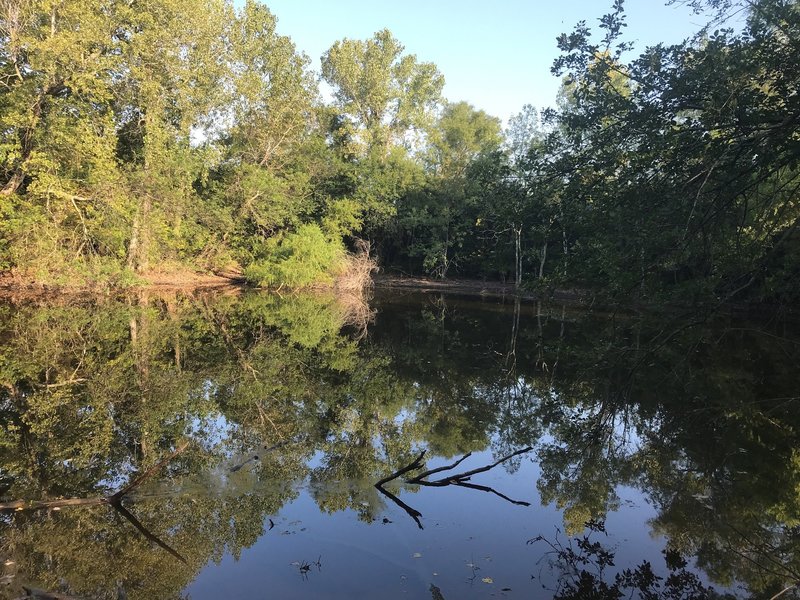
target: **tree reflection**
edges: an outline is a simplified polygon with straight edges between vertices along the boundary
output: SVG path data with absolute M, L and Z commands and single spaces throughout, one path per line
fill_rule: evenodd
M 157 548 L 109 506 L 4 514 L 2 556 L 16 565 L 12 584 L 0 597 L 19 597 L 22 583 L 83 597 L 177 598 L 203 565 L 228 553 L 236 557 L 268 531 L 265 522 L 296 496 L 303 481 L 322 511 L 353 510 L 363 521 L 374 522 L 393 500 L 374 487 L 375 482 L 409 464 L 422 452 L 449 459 L 491 447 L 496 460 L 531 445 L 542 472 L 537 483 L 542 502 L 560 506 L 568 533 L 578 535 L 587 521 L 602 519 L 620 504 L 616 489 L 623 484 L 643 490 L 659 512 L 650 526 L 668 539 L 671 549 L 696 560 L 717 583 L 744 582 L 755 596 L 767 598 L 800 579 L 800 452 L 795 369 L 800 348 L 787 330 L 754 328 L 734 318 L 684 319 L 660 316 L 586 314 L 561 307 L 486 302 L 480 306 L 453 298 L 397 299 L 385 304 L 366 337 L 352 328 L 347 306 L 331 296 L 138 296 L 122 302 L 0 305 L 0 488 L 4 500 L 105 496 L 128 483 L 187 438 L 194 442 L 166 468 L 163 477 L 134 492 L 127 507 L 141 525 L 186 559 L 186 565 Z M 386 490 L 412 511 L 416 483 Z M 514 472 L 521 455 L 498 466 Z

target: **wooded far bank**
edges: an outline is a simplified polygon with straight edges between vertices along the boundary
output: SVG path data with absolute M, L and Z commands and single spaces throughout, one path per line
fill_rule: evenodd
M 602 20 L 593 15 L 559 38 L 552 71 L 564 81 L 554 108 L 522 107 L 507 125 L 466 102 L 443 99 L 444 76 L 435 65 L 409 53 L 387 29 L 366 40 L 337 41 L 322 57 L 320 75 L 310 69 L 310 59 L 280 32 L 268 6 L 249 0 L 239 10 L 223 0 L 0 0 L 0 273 L 50 284 L 127 286 L 154 272 L 238 273 L 255 285 L 295 288 L 331 284 L 345 274 L 362 282 L 371 270 L 366 248 L 388 273 L 509 281 L 532 289 L 581 288 L 612 298 L 714 304 L 727 301 L 797 303 L 800 299 L 800 3 L 796 0 L 687 0 L 709 24 L 683 44 L 635 49 L 624 39 L 624 2 L 616 0 Z M 333 91 L 331 102 L 321 98 L 321 80 Z

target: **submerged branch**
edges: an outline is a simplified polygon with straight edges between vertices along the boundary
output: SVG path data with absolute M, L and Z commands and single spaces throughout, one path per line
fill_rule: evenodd
M 136 477 L 132 481 L 115 493 L 108 497 L 109 503 L 118 503 L 122 498 L 155 474 L 168 463 L 185 450 L 189 444 L 187 440 L 169 455 L 163 458 L 141 474 Z
M 515 500 L 499 492 L 492 487 L 475 484 L 462 481 L 457 481 L 452 484 L 457 486 L 492 493 L 513 504 L 521 506 L 530 506 L 531 504 L 526 501 Z
M 35 510 L 52 509 L 59 509 L 63 507 L 76 506 L 94 506 L 108 503 L 107 497 L 97 497 L 95 498 L 65 498 L 47 501 L 18 500 L 0 503 L 0 512 L 9 511 Z
M 112 495 L 90 498 L 64 498 L 52 500 L 18 500 L 0 503 L 0 511 L 38 510 L 58 508 L 72 506 L 90 506 L 103 504 L 118 505 L 124 496 L 153 476 L 162 468 L 188 447 L 188 441 L 181 445 L 169 455 L 163 458 Z
M 129 511 L 122 504 L 122 499 L 132 491 L 154 475 L 188 447 L 189 441 L 182 444 L 174 451 L 137 476 L 133 480 L 112 495 L 90 498 L 75 498 L 40 501 L 17 500 L 0 504 L 0 512 L 11 511 L 57 509 L 70 506 L 91 506 L 106 505 L 110 506 L 135 527 L 145 538 L 154 543 L 185 564 L 188 564 L 184 557 L 152 533 Z
M 427 470 L 410 479 L 405 480 L 406 484 L 434 487 L 445 487 L 451 485 L 491 493 L 513 504 L 521 506 L 530 506 L 529 502 L 513 499 L 488 486 L 469 483 L 470 476 L 488 471 L 518 455 L 532 451 L 532 447 L 528 446 L 505 456 L 491 464 L 437 480 L 429 481 L 424 478 L 440 472 L 452 470 L 473 454 L 469 452 L 451 464 Z M 406 466 L 376 483 L 375 487 L 383 494 L 404 510 L 417 524 L 419 528 L 423 528 L 419 518 L 423 515 L 403 502 L 395 495 L 383 488 L 383 484 L 398 478 L 408 472 L 422 467 L 422 460 L 426 452 L 424 450 L 417 458 Z
M 428 470 L 411 479 L 406 480 L 406 482 L 411 484 L 416 483 L 429 483 L 421 481 L 431 475 L 444 471 L 453 469 L 466 459 L 472 455 L 472 452 L 469 452 L 452 464 Z

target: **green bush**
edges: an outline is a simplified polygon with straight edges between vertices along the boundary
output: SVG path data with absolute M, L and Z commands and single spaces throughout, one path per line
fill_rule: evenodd
M 328 239 L 317 224 L 301 225 L 295 232 L 272 238 L 265 244 L 265 258 L 253 262 L 245 270 L 245 276 L 250 282 L 263 287 L 287 287 L 298 288 L 331 284 L 336 273 L 344 268 L 346 253 L 340 241 Z

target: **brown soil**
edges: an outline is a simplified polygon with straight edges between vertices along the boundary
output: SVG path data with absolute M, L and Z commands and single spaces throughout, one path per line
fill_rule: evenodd
M 116 288 L 105 283 L 83 283 L 56 285 L 39 282 L 33 278 L 16 273 L 0 273 L 0 296 L 23 299 L 28 298 L 42 298 L 63 296 L 100 295 L 115 295 L 136 292 L 150 291 L 157 292 L 190 292 L 208 290 L 229 290 L 242 288 L 244 281 L 238 273 L 212 274 L 205 274 L 184 270 L 177 270 L 169 272 L 151 272 L 140 275 L 141 283 L 130 287 Z
M 244 285 L 245 281 L 239 273 L 209 274 L 197 273 L 186 270 L 184 271 L 156 272 L 143 273 L 139 276 L 146 282 L 143 287 L 150 287 L 162 289 L 196 289 L 221 288 Z
M 38 282 L 32 278 L 10 273 L 0 273 L 0 296 L 10 296 L 41 297 L 63 295 L 99 294 L 104 295 L 139 291 L 170 292 L 218 291 L 240 289 L 246 284 L 240 272 L 233 271 L 216 274 L 199 273 L 188 270 L 153 271 L 139 275 L 143 283 L 124 289 L 115 289 L 105 285 L 49 285 Z M 459 294 L 500 297 L 517 295 L 515 285 L 497 282 L 462 279 L 437 280 L 420 277 L 403 277 L 391 275 L 372 275 L 375 287 L 381 289 L 398 289 L 421 292 L 443 292 Z M 581 301 L 581 294 L 573 290 L 558 290 L 548 295 L 550 299 L 566 301 Z M 541 295 L 524 290 L 519 297 L 530 300 L 541 299 Z

